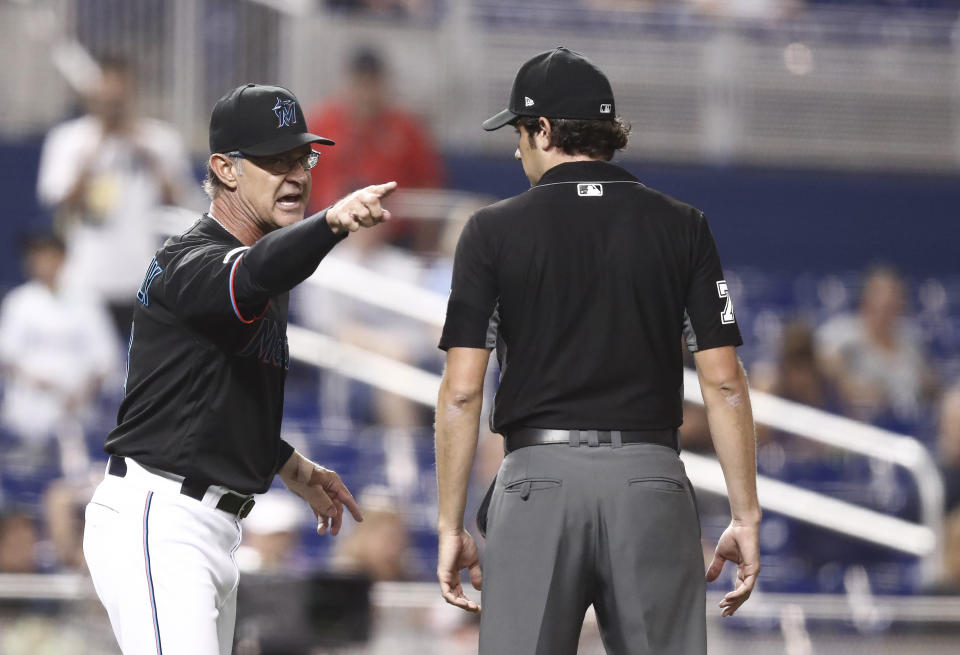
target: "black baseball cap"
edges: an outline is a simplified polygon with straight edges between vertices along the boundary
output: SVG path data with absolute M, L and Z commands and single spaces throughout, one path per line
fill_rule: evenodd
M 521 116 L 574 119 L 611 120 L 616 116 L 613 93 L 609 81 L 602 71 L 582 55 L 561 46 L 537 55 L 522 65 L 517 74 L 512 89 L 508 108 L 483 122 L 483 128 L 490 132 L 511 123 Z
M 236 151 L 255 156 L 265 156 L 279 154 L 309 143 L 334 145 L 334 141 L 308 132 L 302 109 L 293 93 L 282 87 L 248 83 L 232 90 L 218 100 L 212 112 L 210 120 L 209 143 L 211 153 L 225 153 Z

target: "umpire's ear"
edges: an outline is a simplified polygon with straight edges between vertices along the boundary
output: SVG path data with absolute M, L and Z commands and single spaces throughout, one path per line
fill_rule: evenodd
M 534 135 L 537 146 L 544 151 L 550 150 L 553 146 L 551 141 L 552 125 L 549 118 L 543 117 L 539 117 L 538 122 L 538 132 Z
M 235 190 L 238 185 L 239 165 L 239 159 L 229 157 L 221 153 L 215 153 L 210 155 L 208 162 L 210 169 L 223 185 L 231 190 Z

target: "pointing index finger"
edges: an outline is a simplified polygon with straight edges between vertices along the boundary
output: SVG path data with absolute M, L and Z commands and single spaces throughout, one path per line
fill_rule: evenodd
M 367 190 L 381 198 L 385 197 L 394 191 L 398 186 L 396 180 L 381 184 L 368 186 Z
M 342 503 L 350 512 L 356 522 L 362 522 L 363 518 L 361 510 L 358 504 L 349 490 L 342 483 L 338 494 L 338 498 Z

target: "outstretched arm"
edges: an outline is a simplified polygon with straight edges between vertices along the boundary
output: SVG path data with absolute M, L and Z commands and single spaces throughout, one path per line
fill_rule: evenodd
M 390 213 L 382 207 L 381 200 L 396 189 L 396 181 L 370 186 L 352 193 L 328 208 L 295 224 L 270 232 L 257 241 L 243 256 L 234 276 L 234 297 L 241 306 L 260 306 L 274 296 L 288 291 L 311 275 L 330 250 L 350 232 L 366 227 L 371 227 L 390 219 Z
M 472 537 L 463 527 L 463 522 L 468 484 L 477 446 L 484 380 L 490 349 L 456 347 L 448 350 L 446 367 L 439 392 L 436 416 L 436 451 L 438 486 L 438 576 L 444 600 L 467 611 L 477 612 L 481 607 L 465 595 L 460 580 L 460 571 L 465 568 L 469 569 L 472 585 L 481 590 L 482 577 L 476 545 Z
M 726 595 L 720 604 L 723 616 L 730 616 L 750 597 L 760 570 L 758 532 L 761 515 L 756 489 L 756 440 L 746 376 L 732 345 L 699 351 L 694 355 L 713 443 L 725 477 L 731 510 L 732 521 L 721 537 L 716 549 L 715 556 L 706 573 L 706 579 L 711 582 L 718 577 L 725 561 L 738 563 L 737 583 L 734 590 Z

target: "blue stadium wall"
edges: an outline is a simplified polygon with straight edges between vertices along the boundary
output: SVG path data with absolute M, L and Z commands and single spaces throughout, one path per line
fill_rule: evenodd
M 912 277 L 960 274 L 960 177 L 889 173 L 878 174 L 825 171 L 670 165 L 633 161 L 624 163 L 644 183 L 705 210 L 727 267 L 756 267 L 777 273 L 821 272 L 858 270 L 877 261 L 893 264 Z M 21 280 L 17 243 L 22 233 L 49 225 L 50 219 L 37 205 L 34 193 L 41 140 L 33 139 L 0 144 L 0 238 L 0 293 Z M 481 157 L 446 152 L 451 184 L 456 188 L 504 197 L 521 192 L 528 186 L 519 165 L 507 151 L 503 157 Z

